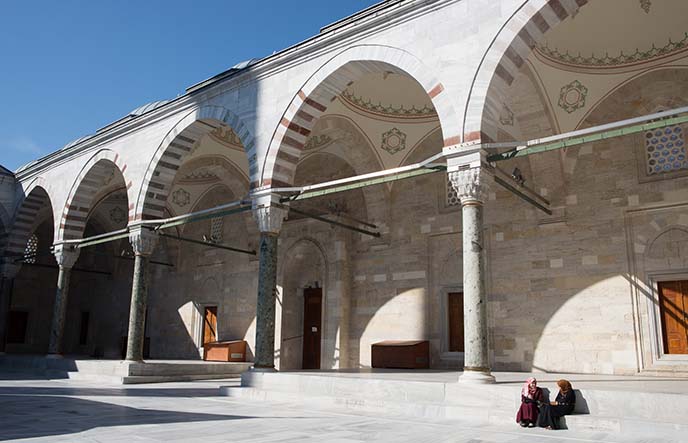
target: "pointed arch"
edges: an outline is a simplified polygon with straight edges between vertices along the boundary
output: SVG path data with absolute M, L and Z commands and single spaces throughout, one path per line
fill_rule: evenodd
M 96 197 L 104 188 L 110 186 L 115 180 L 121 186 L 123 185 L 127 187 L 128 200 L 130 201 L 129 191 L 132 182 L 125 178 L 127 167 L 117 153 L 107 149 L 103 149 L 92 156 L 79 173 L 71 188 L 58 225 L 57 241 L 82 238 L 88 217 L 96 202 Z
M 441 122 L 445 145 L 459 142 L 460 129 L 458 118 L 445 87 L 430 71 L 419 58 L 406 51 L 389 46 L 375 45 L 359 45 L 345 49 L 324 63 L 306 82 L 294 96 L 273 135 L 261 171 L 260 179 L 252 177 L 252 188 L 259 187 L 292 186 L 295 170 L 304 148 L 304 144 L 318 120 L 325 112 L 330 102 L 353 82 L 365 74 L 375 72 L 391 72 L 408 76 L 416 80 L 429 96 Z
M 22 259 L 29 238 L 36 226 L 36 221 L 39 213 L 47 207 L 52 218 L 54 211 L 54 207 L 49 188 L 42 177 L 37 177 L 26 189 L 25 196 L 17 206 L 13 220 L 7 236 L 4 256 L 11 260 Z
M 254 149 L 254 139 L 248 128 L 236 114 L 221 106 L 207 105 L 195 109 L 189 113 L 169 131 L 160 144 L 148 166 L 134 206 L 132 220 L 162 218 L 164 211 L 165 203 L 170 192 L 172 183 L 178 170 L 187 157 L 192 153 L 196 144 L 205 135 L 223 126 L 229 126 L 239 138 L 249 159 L 255 156 Z M 248 161 L 251 168 L 255 162 Z
M 567 18 L 577 13 L 580 8 L 587 4 L 589 0 L 526 0 L 503 25 L 495 37 L 481 60 L 472 82 L 464 112 L 462 142 L 495 140 L 499 126 L 499 117 L 503 99 L 506 95 L 506 89 L 512 84 L 521 68 L 536 45 L 542 41 L 547 32 Z

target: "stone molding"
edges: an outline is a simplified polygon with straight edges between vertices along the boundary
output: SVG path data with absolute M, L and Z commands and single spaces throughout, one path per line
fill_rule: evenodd
M 155 231 L 140 226 L 130 228 L 129 238 L 134 254 L 142 256 L 151 256 L 156 246 L 159 236 Z
M 77 261 L 80 251 L 79 249 L 67 244 L 62 243 L 60 244 L 55 244 L 53 251 L 57 264 L 61 268 L 71 269 Z
M 473 201 L 482 203 L 486 201 L 489 189 L 488 175 L 479 167 L 477 167 L 448 172 L 448 176 L 452 186 L 456 191 L 458 197 L 462 205 L 468 202 Z

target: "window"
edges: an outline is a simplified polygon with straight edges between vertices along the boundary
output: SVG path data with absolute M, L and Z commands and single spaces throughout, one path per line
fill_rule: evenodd
M 28 240 L 24 254 L 24 262 L 27 263 L 32 263 L 30 264 L 36 263 L 36 258 L 38 251 L 38 237 L 34 233 Z
M 647 174 L 650 175 L 663 174 L 688 169 L 688 160 L 686 157 L 686 152 L 684 135 L 682 127 L 677 125 L 652 130 L 645 133 L 645 147 Z
M 223 232 L 223 227 L 224 219 L 221 217 L 215 217 L 211 219 L 210 228 L 210 238 L 213 243 L 218 243 L 222 242 Z

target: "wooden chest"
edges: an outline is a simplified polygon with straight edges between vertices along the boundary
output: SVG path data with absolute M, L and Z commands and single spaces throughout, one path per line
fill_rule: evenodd
M 246 341 L 240 340 L 235 341 L 227 341 L 206 343 L 204 346 L 204 360 L 209 361 L 236 362 L 246 362 Z
M 429 342 L 424 340 L 410 341 L 385 341 L 372 344 L 372 368 L 378 368 L 418 369 L 429 369 Z

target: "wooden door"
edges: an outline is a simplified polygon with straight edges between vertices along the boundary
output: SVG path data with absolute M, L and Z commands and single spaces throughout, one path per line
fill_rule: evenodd
M 217 306 L 206 306 L 204 310 L 204 317 L 203 340 L 203 344 L 205 344 L 217 341 Z
M 322 288 L 308 288 L 304 290 L 304 309 L 303 324 L 304 326 L 303 339 L 302 369 L 320 369 L 321 337 L 321 326 L 322 292 Z
M 688 354 L 688 280 L 681 281 L 667 281 L 658 283 L 664 350 L 665 354 Z
M 449 352 L 464 352 L 464 319 L 463 296 L 463 292 L 450 292 L 448 296 L 447 304 L 448 308 Z

